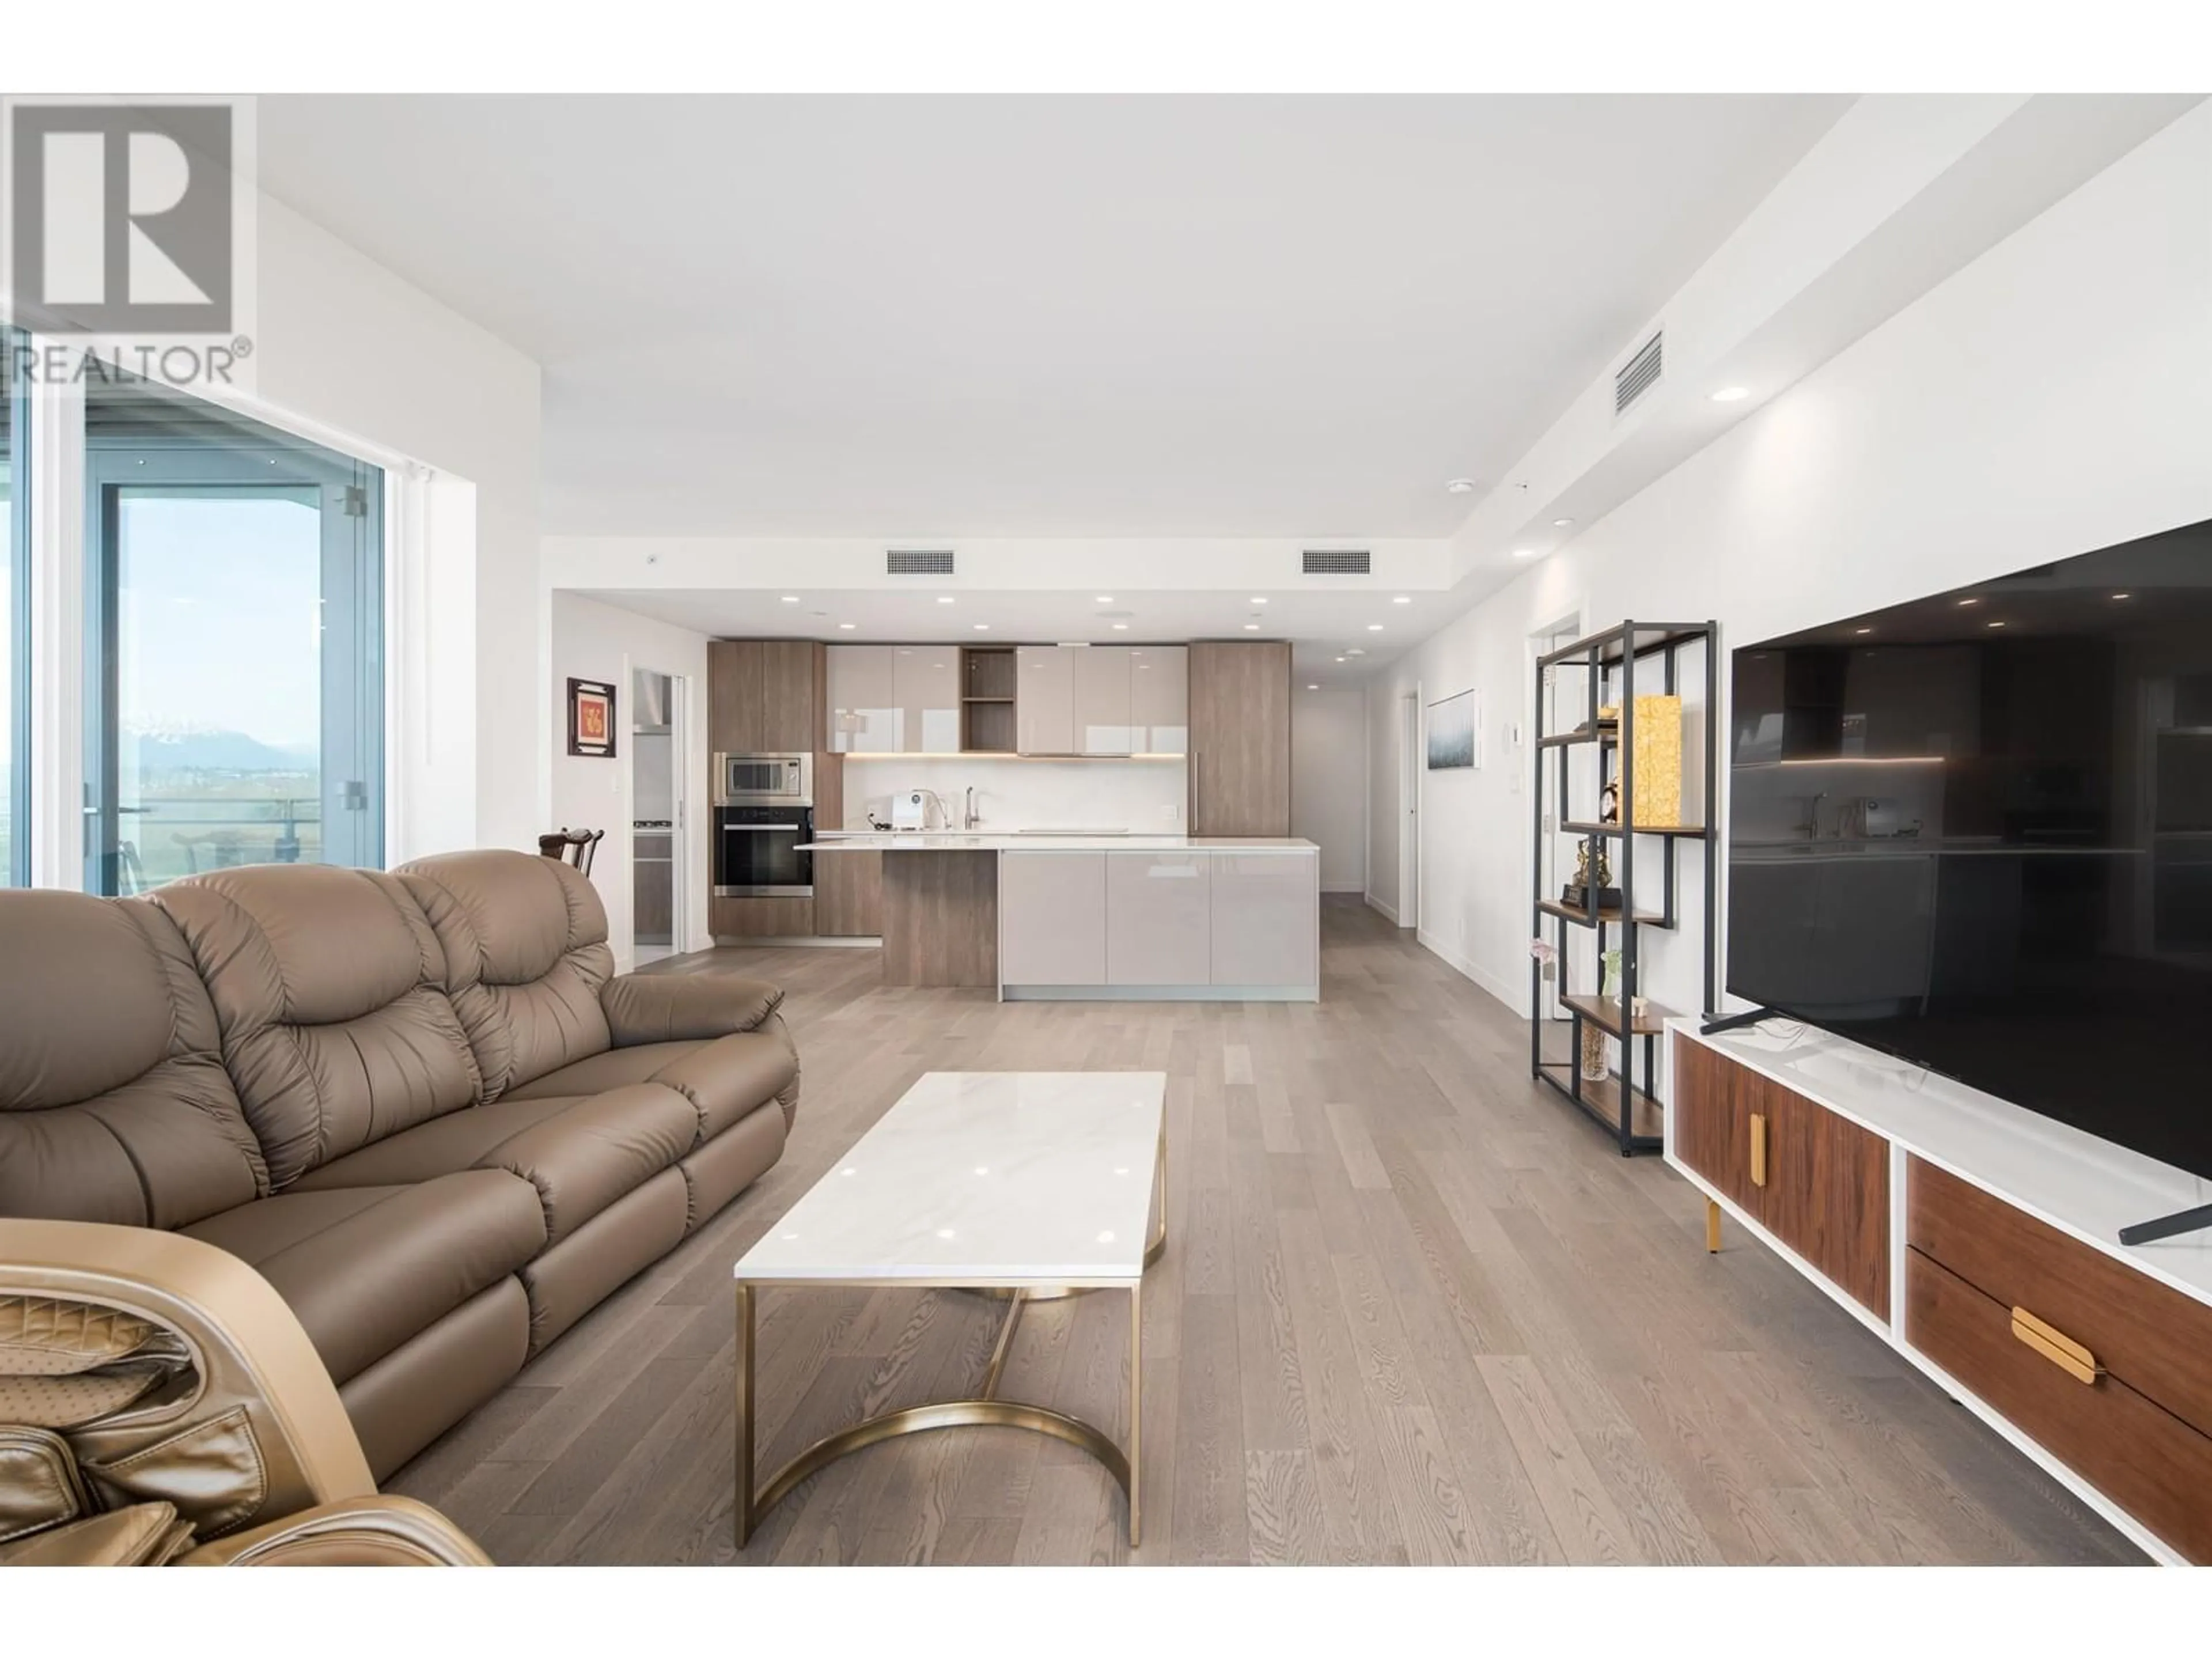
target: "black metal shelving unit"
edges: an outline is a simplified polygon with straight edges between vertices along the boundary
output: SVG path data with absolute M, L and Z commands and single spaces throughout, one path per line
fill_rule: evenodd
M 1656 1094 L 1657 1041 L 1669 1012 L 1652 1004 L 1641 1019 L 1633 1016 L 1639 978 L 1638 941 L 1644 928 L 1700 927 L 1704 1009 L 1716 1006 L 1719 624 L 1624 622 L 1538 658 L 1534 688 L 1539 724 L 1534 745 L 1532 915 L 1535 939 L 1552 930 L 1564 1019 L 1546 1013 L 1542 961 L 1531 958 L 1531 1072 L 1613 1133 L 1624 1157 L 1662 1148 L 1664 1105 Z M 1697 644 L 1704 647 L 1703 796 L 1696 825 L 1640 825 L 1624 822 L 1634 805 L 1634 720 L 1638 684 L 1657 658 L 1662 693 L 1681 695 L 1679 654 Z M 1620 905 L 1577 908 L 1546 890 L 1544 848 L 1548 787 L 1560 830 L 1582 838 L 1594 873 L 1601 848 L 1618 846 Z M 1569 927 L 1595 930 L 1600 963 L 1617 928 L 1622 963 L 1618 1000 L 1603 998 L 1601 983 L 1586 994 L 1569 990 Z M 1573 809 L 1570 756 L 1583 744 L 1594 747 L 1598 757 L 1595 788 L 1617 782 L 1623 822 L 1598 822 L 1599 807 L 1577 818 Z M 1546 678 L 1558 671 L 1581 672 L 1584 681 L 1584 723 L 1564 732 L 1544 730 Z M 1702 915 L 1684 916 L 1678 907 L 1678 856 L 1684 843 L 1698 844 L 1704 860 Z M 1583 1077 L 1580 1059 L 1586 1023 L 1620 1044 L 1620 1069 L 1601 1082 Z M 1637 847 L 1656 840 L 1661 853 L 1660 908 L 1639 907 L 1635 878 Z M 1545 1057 L 1546 1030 L 1564 1025 L 1569 1031 L 1568 1054 L 1564 1062 Z M 1617 703 L 1618 720 L 1602 726 L 1599 709 Z M 1684 776 L 1684 805 L 1689 807 L 1689 776 Z

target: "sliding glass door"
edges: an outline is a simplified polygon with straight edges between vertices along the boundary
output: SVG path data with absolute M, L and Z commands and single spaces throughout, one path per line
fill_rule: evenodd
M 131 387 L 95 392 L 87 400 L 88 623 L 87 887 L 108 895 L 137 892 L 189 873 L 240 864 L 304 862 L 377 866 L 383 853 L 382 477 L 377 468 L 233 416 Z

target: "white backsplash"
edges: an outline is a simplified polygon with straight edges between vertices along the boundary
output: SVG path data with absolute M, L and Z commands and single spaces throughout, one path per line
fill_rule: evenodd
M 978 791 L 979 828 L 999 834 L 1032 829 L 1125 829 L 1135 833 L 1177 834 L 1186 831 L 1187 771 L 1183 757 L 1157 759 L 1026 759 L 1011 757 L 848 757 L 845 763 L 845 821 L 842 829 L 866 829 L 868 811 L 888 822 L 892 795 L 915 789 L 934 790 L 958 828 L 965 790 L 972 784 Z M 933 806 L 928 827 L 944 827 Z

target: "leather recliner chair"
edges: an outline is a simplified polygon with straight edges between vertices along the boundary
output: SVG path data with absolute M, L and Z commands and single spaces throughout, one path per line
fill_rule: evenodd
M 113 1224 L 185 1234 L 254 1268 L 295 1315 L 342 1399 L 373 1478 L 386 1476 L 485 1400 L 598 1302 L 701 1225 L 780 1158 L 798 1092 L 798 1061 L 769 985 L 723 975 L 613 976 L 603 909 L 588 881 L 560 862 L 520 853 L 473 852 L 426 860 L 389 873 L 295 865 L 223 869 L 119 902 L 57 892 L 0 892 L 0 1216 Z
M 343 1408 L 302 1328 L 266 1281 L 216 1248 L 145 1229 L 75 1222 L 0 1220 L 0 1565 L 489 1565 L 480 1549 L 435 1510 L 406 1498 L 379 1496 Z

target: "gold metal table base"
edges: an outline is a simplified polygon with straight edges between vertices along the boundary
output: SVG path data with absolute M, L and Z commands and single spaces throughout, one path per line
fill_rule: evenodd
M 756 1285 L 742 1281 L 737 1285 L 738 1392 L 736 1406 L 736 1544 L 742 1551 L 764 1516 L 800 1484 L 842 1456 L 902 1436 L 957 1426 L 1012 1426 L 1048 1435 L 1085 1451 L 1106 1468 L 1123 1492 L 1127 1506 L 1127 1536 L 1132 1550 L 1140 1543 L 1141 1457 L 1141 1279 L 1130 1285 L 1129 1443 L 1126 1455 L 1108 1433 L 1082 1419 L 1038 1405 L 996 1399 L 1021 1314 L 1028 1303 L 1080 1295 L 1105 1286 L 1018 1289 L 957 1286 L 922 1287 L 975 1290 L 1010 1299 L 979 1394 L 972 1398 L 924 1404 L 879 1414 L 817 1441 L 759 1487 L 755 1482 Z M 1159 1222 L 1142 1258 L 1144 1269 L 1159 1259 L 1166 1243 L 1165 1139 L 1164 1124 L 1155 1180 Z

